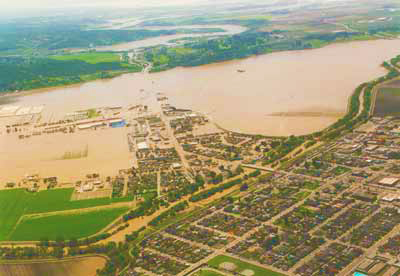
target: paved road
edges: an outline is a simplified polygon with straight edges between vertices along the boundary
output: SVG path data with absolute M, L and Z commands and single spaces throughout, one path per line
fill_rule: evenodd
M 173 130 L 170 125 L 170 118 L 164 114 L 161 109 L 161 115 L 160 113 L 161 118 L 164 123 L 165 124 L 168 135 L 176 150 L 180 158 L 184 169 L 186 173 L 191 170 L 191 168 L 185 156 L 185 153 L 182 147 L 175 137 Z

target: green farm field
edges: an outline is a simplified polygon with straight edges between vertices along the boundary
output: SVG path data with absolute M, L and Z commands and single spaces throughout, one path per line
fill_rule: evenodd
M 29 205 L 27 209 L 27 213 L 31 214 L 36 213 L 43 213 L 48 212 L 69 210 L 85 208 L 108 205 L 115 202 L 119 202 L 130 201 L 132 198 L 121 198 L 117 199 L 105 198 L 100 198 L 81 200 L 70 201 L 74 190 L 73 188 L 67 188 L 65 189 L 61 189 L 49 190 L 41 191 L 35 194 L 32 194 L 32 198 Z
M 9 234 L 15 226 L 20 218 L 25 212 L 30 196 L 28 193 L 21 189 L 15 189 L 13 190 L 5 190 L 0 192 L 0 219 L 1 223 L 0 232 L 0 240 L 6 240 Z
M 1 223 L 0 232 L 0 240 L 10 240 L 10 235 L 18 222 L 23 215 L 34 214 L 39 214 L 51 212 L 73 210 L 92 207 L 103 206 L 108 206 L 113 203 L 130 201 L 132 198 L 120 198 L 116 199 L 106 198 L 101 198 L 84 200 L 70 201 L 73 191 L 72 187 L 66 189 L 58 189 L 41 191 L 36 193 L 30 193 L 22 189 L 4 190 L 0 191 L 0 219 Z
M 57 56 L 53 56 L 51 57 L 52 59 L 64 61 L 69 60 L 78 60 L 86 62 L 92 64 L 108 62 L 119 62 L 120 60 L 120 56 L 116 54 L 112 53 L 100 53 L 94 52 L 92 53 L 88 53 L 76 54 Z
M 226 262 L 235 264 L 236 266 L 235 273 L 239 273 L 245 270 L 251 270 L 254 272 L 253 276 L 284 276 L 286 275 L 280 273 L 257 266 L 251 264 L 231 257 L 223 255 L 220 255 L 215 257 L 208 262 L 209 265 L 214 268 L 219 269 L 219 265 Z
M 96 233 L 107 226 L 108 224 L 116 219 L 128 210 L 127 206 L 120 208 L 111 208 L 100 210 L 64 215 L 46 215 L 23 218 L 19 223 L 11 235 L 11 240 L 20 241 L 37 241 L 45 238 L 47 239 L 54 240 L 60 237 L 66 239 L 70 239 L 74 238 L 78 239 L 92 235 Z

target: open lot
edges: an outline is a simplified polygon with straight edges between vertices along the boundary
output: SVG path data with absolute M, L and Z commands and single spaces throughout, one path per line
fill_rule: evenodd
M 215 268 L 219 269 L 222 267 L 232 268 L 235 267 L 235 269 L 231 270 L 237 273 L 241 273 L 246 270 L 251 270 L 254 272 L 253 276 L 284 276 L 283 274 L 256 266 L 246 262 L 240 261 L 240 260 L 223 255 L 220 255 L 215 257 L 208 262 L 209 265 Z
M 37 262 L 29 262 L 14 264 L 0 264 L 0 275 L 5 276 L 14 276 L 16 275 L 33 276 L 92 276 L 96 275 L 96 269 L 102 268 L 105 264 L 106 260 L 100 257 L 86 257 L 84 258 L 77 258 L 65 260 L 46 262 L 47 261 Z
M 52 56 L 52 59 L 65 61 L 66 60 L 78 60 L 93 64 L 105 62 L 116 62 L 120 61 L 120 56 L 114 53 L 99 53 L 93 52 L 95 53 L 86 53 L 69 55 L 57 56 Z
M 86 212 L 64 215 L 40 215 L 33 217 L 23 218 L 11 235 L 11 239 L 20 241 L 25 240 L 29 241 L 34 240 L 40 240 L 44 238 L 54 240 L 60 237 L 67 239 L 87 237 L 96 233 L 105 227 L 111 222 L 128 210 L 128 208 L 110 208 L 97 211 Z

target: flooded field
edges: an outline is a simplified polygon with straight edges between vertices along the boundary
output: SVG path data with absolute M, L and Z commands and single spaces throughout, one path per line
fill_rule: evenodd
M 32 137 L 28 140 L 18 139 L 17 135 L 6 135 L 0 136 L 0 166 L 2 170 L 0 177 L 1 185 L 11 180 L 17 181 L 21 176 L 37 174 L 45 176 L 57 176 L 62 182 L 73 182 L 84 177 L 90 173 L 100 173 L 105 176 L 117 174 L 119 169 L 126 169 L 132 167 L 132 157 L 129 151 L 126 137 L 127 133 L 127 129 L 121 128 L 119 129 L 87 130 L 70 134 L 56 133 L 49 135 L 45 135 Z
M 152 100 L 157 92 L 162 92 L 169 96 L 171 103 L 181 107 L 190 108 L 207 114 L 223 128 L 248 133 L 258 133 L 268 135 L 297 135 L 309 133 L 322 129 L 337 120 L 346 110 L 349 96 L 360 83 L 376 78 L 386 73 L 380 65 L 385 60 L 399 54 L 400 40 L 379 40 L 336 44 L 319 49 L 276 53 L 238 60 L 190 68 L 179 68 L 155 74 L 140 73 L 124 75 L 111 80 L 103 80 L 62 88 L 47 89 L 43 92 L 36 92 L 23 96 L 14 96 L 1 99 L 19 105 L 45 105 L 44 113 L 64 113 L 86 108 L 114 105 L 139 104 L 151 104 Z M 243 74 L 237 71 L 244 70 Z
M 378 90 L 376 98 L 374 113 L 375 116 L 398 115 L 400 114 L 400 108 L 399 110 L 400 102 L 400 80 L 395 80 L 388 83 L 383 86 Z
M 84 258 L 80 258 L 65 260 L 49 262 L 36 262 L 20 264 L 0 264 L 0 275 L 3 276 L 96 276 L 96 270 L 103 267 L 106 261 L 104 258 L 98 257 L 86 257 Z

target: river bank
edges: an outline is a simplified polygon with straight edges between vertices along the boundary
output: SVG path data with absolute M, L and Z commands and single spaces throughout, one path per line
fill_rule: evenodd
M 133 73 L 128 71 L 120 72 L 114 72 L 110 71 L 111 76 L 107 78 L 103 79 L 94 75 L 93 76 L 89 76 L 84 80 L 75 83 L 45 86 L 38 88 L 20 91 L 16 91 L 0 92 L 0 98 L 12 96 L 24 96 L 36 93 L 47 92 L 55 88 L 72 88 L 94 81 L 112 79 L 125 74 L 131 74 Z M 324 48 L 336 44 L 343 44 L 361 41 L 388 40 L 394 40 L 392 39 L 387 39 L 375 37 L 368 38 L 370 39 L 360 40 L 336 41 L 332 43 L 323 44 L 319 47 L 309 49 L 288 51 L 286 50 L 280 50 L 259 55 L 254 55 L 241 59 L 234 59 L 227 61 L 220 61 L 198 66 L 203 66 L 222 63 L 238 61 L 260 56 L 283 52 L 311 51 L 312 50 Z M 102 46 L 95 49 L 101 52 L 104 51 L 106 52 L 113 51 L 117 52 L 126 51 L 130 49 L 116 49 L 121 47 L 124 48 L 123 45 L 133 43 L 142 43 L 142 41 L 155 40 L 144 44 L 148 45 L 143 47 L 154 47 L 159 41 L 162 45 L 163 42 L 168 42 L 170 36 L 163 36 L 161 39 L 158 37 L 114 45 L 108 46 Z M 236 25 L 213 25 L 211 26 L 237 27 L 232 29 L 228 29 L 225 34 L 229 34 L 231 35 L 245 31 L 246 28 Z M 180 66 L 160 71 L 151 71 L 151 63 L 149 66 L 144 68 L 142 72 L 157 73 L 172 70 L 176 68 L 190 68 L 191 66 Z M 177 27 L 149 27 L 149 29 L 172 29 Z M 83 49 L 74 49 L 78 52 L 83 51 Z M 276 116 L 279 112 L 272 114 L 272 116 Z M 182 26 L 187 28 L 192 26 Z M 3 104 L 0 100 L 0 105 Z M 172 44 L 167 46 L 173 46 Z M 207 24 L 204 28 L 208 26 Z M 103 49 L 102 47 L 107 47 Z
M 377 78 L 385 74 L 385 70 L 380 66 L 382 62 L 398 54 L 399 40 L 375 40 L 368 41 L 333 44 L 320 49 L 282 52 L 188 68 L 179 68 L 152 74 L 142 73 L 124 74 L 113 79 L 101 80 L 53 89 L 49 88 L 10 94 L 1 98 L 4 104 L 9 103 L 20 105 L 45 105 L 44 114 L 63 114 L 77 110 L 102 106 L 115 106 L 145 102 L 148 97 L 158 92 L 166 94 L 173 105 L 198 111 L 205 114 L 222 127 L 236 132 L 274 136 L 303 135 L 324 129 L 339 119 L 346 111 L 349 97 L 360 82 Z M 237 73 L 238 69 L 244 70 L 244 73 Z

